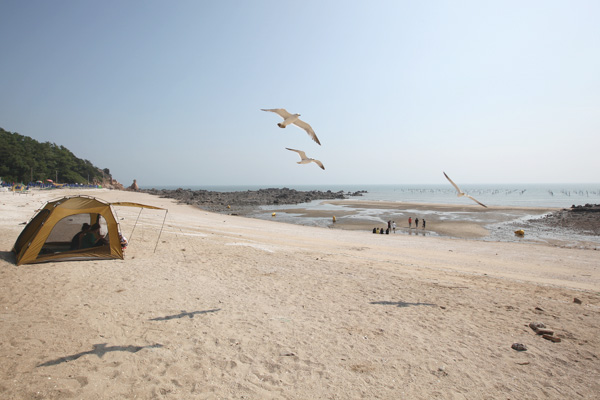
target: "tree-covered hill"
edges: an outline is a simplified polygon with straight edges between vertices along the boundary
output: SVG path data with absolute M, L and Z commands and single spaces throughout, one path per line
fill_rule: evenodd
M 46 179 L 57 180 L 62 183 L 84 183 L 101 182 L 103 177 L 110 178 L 109 169 L 101 170 L 93 165 L 90 161 L 77 158 L 73 153 L 63 146 L 48 142 L 41 143 L 29 137 L 6 131 L 0 127 L 0 178 L 6 182 L 29 182 L 42 181 L 46 183 Z

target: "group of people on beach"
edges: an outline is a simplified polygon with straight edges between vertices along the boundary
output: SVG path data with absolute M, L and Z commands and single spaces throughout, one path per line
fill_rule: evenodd
M 373 234 L 383 234 L 396 233 L 397 226 L 395 221 L 388 220 L 387 224 L 387 228 L 381 228 L 377 227 L 373 228 Z M 415 218 L 414 223 L 415 221 L 415 229 L 418 229 L 419 225 L 419 218 Z M 408 220 L 409 226 L 411 230 L 413 221 L 412 217 L 409 217 Z M 421 220 L 422 225 L 422 229 L 426 229 L 426 219 Z
M 390 220 L 387 223 L 387 228 L 383 228 L 375 227 L 372 232 L 375 234 L 388 234 L 391 232 L 396 234 L 396 230 L 397 226 L 395 222 Z M 410 228 L 411 230 L 413 221 L 412 217 L 409 217 L 408 220 L 409 226 L 409 230 Z M 414 223 L 415 221 L 415 229 L 418 229 L 419 225 L 419 218 L 415 218 Z M 422 225 L 422 229 L 426 229 L 426 221 L 427 220 L 423 219 L 421 221 Z
M 418 217 L 414 219 L 415 225 L 415 229 L 418 229 L 419 225 L 419 219 Z M 413 223 L 412 217 L 409 217 L 408 220 L 409 225 L 409 229 L 412 228 L 412 221 Z M 426 220 L 424 219 L 421 220 L 422 224 L 422 228 L 425 229 L 426 227 Z

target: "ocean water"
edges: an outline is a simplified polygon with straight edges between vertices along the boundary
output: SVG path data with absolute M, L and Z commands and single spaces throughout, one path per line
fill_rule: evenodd
M 582 205 L 587 203 L 600 204 L 600 183 L 594 184 L 558 184 L 514 184 L 482 185 L 470 184 L 460 185 L 462 190 L 486 205 L 495 206 L 547 207 L 567 208 L 573 205 Z M 380 185 L 366 184 L 358 185 L 290 185 L 285 187 L 302 191 L 318 190 L 325 191 L 330 190 L 334 192 L 342 191 L 346 193 L 366 190 L 363 196 L 354 198 L 358 200 L 450 204 L 476 204 L 470 199 L 463 197 L 459 198 L 455 190 L 450 184 L 440 185 L 396 185 L 392 184 Z M 283 187 L 285 186 L 251 185 L 244 186 L 240 185 L 229 186 L 225 185 L 213 186 L 190 185 L 188 186 L 146 186 L 141 188 L 146 189 L 154 188 L 175 190 L 180 187 L 184 189 L 229 192 L 255 190 L 273 187 Z

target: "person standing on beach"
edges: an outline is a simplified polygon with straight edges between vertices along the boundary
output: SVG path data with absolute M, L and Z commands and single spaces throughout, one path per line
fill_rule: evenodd
M 426 222 L 424 218 L 422 221 L 422 226 L 424 230 L 426 226 Z
M 409 217 L 408 221 L 409 223 L 409 230 L 411 228 L 412 222 L 412 217 Z
M 394 234 L 396 231 L 396 225 L 395 221 L 392 221 L 392 230 Z
M 415 229 L 418 229 L 419 219 L 417 218 L 415 218 Z

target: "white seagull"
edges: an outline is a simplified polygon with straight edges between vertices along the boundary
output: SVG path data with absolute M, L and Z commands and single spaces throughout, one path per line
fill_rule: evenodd
M 449 178 L 445 172 L 443 172 L 445 176 L 452 185 L 454 186 L 458 193 L 457 196 L 460 197 L 464 196 L 469 198 L 482 206 L 486 208 L 488 207 L 471 196 L 465 193 Z
M 283 122 L 276 124 L 281 128 L 286 128 L 289 124 L 293 124 L 305 130 L 308 134 L 317 144 L 321 145 L 314 131 L 311 126 L 307 123 L 299 119 L 300 114 L 291 114 L 286 110 L 282 108 L 276 109 L 260 109 L 263 111 L 273 112 L 281 116 L 284 120 Z
M 301 164 L 307 164 L 311 162 L 313 162 L 317 164 L 321 169 L 326 170 L 321 162 L 321 161 L 312 158 L 308 158 L 305 153 L 304 151 L 297 150 L 289 148 L 285 148 L 288 150 L 293 151 L 299 154 L 302 160 L 296 163 Z

